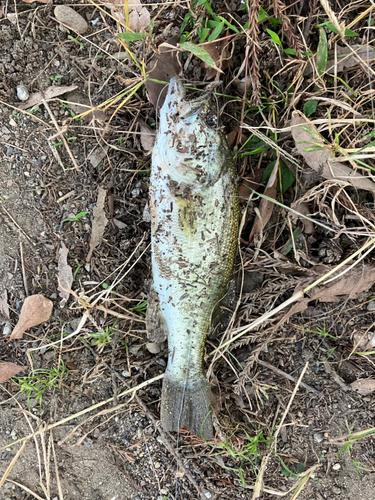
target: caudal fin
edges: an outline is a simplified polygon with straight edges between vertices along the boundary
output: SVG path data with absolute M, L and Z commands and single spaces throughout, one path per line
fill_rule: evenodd
M 163 385 L 161 405 L 161 422 L 162 426 L 165 430 L 177 432 L 182 428 L 186 427 L 194 434 L 207 440 L 212 439 L 213 435 L 213 430 L 210 403 L 210 394 L 207 380 L 204 375 L 198 380 L 193 382 L 179 383 L 170 378 L 167 372 L 163 381 Z

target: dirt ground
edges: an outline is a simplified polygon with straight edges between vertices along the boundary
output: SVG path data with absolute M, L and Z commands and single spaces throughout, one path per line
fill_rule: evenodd
M 72 116 L 106 101 L 120 93 L 135 74 L 131 61 L 109 57 L 123 49 L 116 38 L 116 22 L 89 2 L 73 4 L 90 25 L 83 38 L 59 26 L 51 5 L 17 2 L 0 6 L 0 132 L 0 299 L 9 306 L 11 325 L 16 325 L 25 297 L 39 293 L 54 302 L 50 320 L 28 330 L 23 338 L 6 343 L 12 328 L 0 314 L 0 361 L 29 367 L 0 386 L 0 479 L 0 500 L 22 499 L 145 500 L 213 498 L 228 499 L 251 499 L 260 473 L 264 488 L 258 499 L 294 498 L 299 486 L 299 500 L 375 499 L 375 440 L 372 434 L 356 439 L 355 433 L 374 428 L 374 395 L 355 392 L 350 385 L 358 379 L 374 378 L 373 357 L 354 354 L 354 337 L 374 334 L 373 285 L 360 293 L 342 296 L 339 301 L 313 300 L 304 311 L 283 322 L 283 313 L 233 344 L 223 357 L 211 364 L 210 352 L 219 345 L 222 332 L 220 328 L 208 337 L 206 360 L 215 401 L 215 438 L 209 444 L 183 430 L 178 437 L 164 433 L 159 425 L 161 386 L 167 360 L 167 346 L 148 346 L 143 312 L 151 278 L 150 259 L 150 226 L 147 216 L 150 156 L 142 140 L 140 121 L 155 129 L 155 110 L 142 86 L 110 120 L 120 100 L 86 118 L 72 121 Z M 240 328 L 289 298 L 297 285 L 310 282 L 319 265 L 328 270 L 360 247 L 364 238 L 354 241 L 343 233 L 335 239 L 319 226 L 312 235 L 307 233 L 299 250 L 309 249 L 302 262 L 276 251 L 276 232 L 266 242 L 259 255 L 247 242 L 259 199 L 242 205 L 245 221 L 236 267 L 236 299 L 238 306 L 232 327 Z M 158 42 L 177 34 L 187 10 L 184 3 L 170 8 L 167 4 L 154 27 Z M 31 115 L 24 112 L 17 94 L 18 85 L 24 85 L 30 94 L 53 87 L 74 86 L 70 91 L 38 105 Z M 99 186 L 107 191 L 104 211 L 108 220 L 102 240 L 87 263 Z M 68 263 L 74 273 L 73 296 L 63 302 L 58 291 L 59 259 L 62 244 L 68 249 Z M 342 204 L 338 219 L 328 219 L 335 210 L 332 191 L 327 190 L 324 197 L 317 194 L 321 222 L 344 225 L 350 210 Z M 371 192 L 346 188 L 350 196 L 370 220 L 375 206 Z M 268 55 L 261 63 L 261 78 L 278 72 L 277 50 L 263 42 Z M 235 101 L 222 115 L 227 134 L 233 131 L 242 105 Z M 185 65 L 188 78 L 203 81 L 206 68 L 198 58 Z M 249 177 L 259 160 L 250 156 L 238 164 L 239 178 Z M 42 393 L 27 387 L 58 373 L 56 381 Z M 137 57 L 149 59 L 153 50 L 136 41 Z M 276 207 L 269 224 L 277 228 L 286 214 Z M 363 278 L 374 252 L 360 264 L 359 283 Z M 151 380 L 135 394 L 120 396 L 125 390 Z M 295 194 L 291 188 L 284 194 L 283 203 L 289 207 Z M 246 124 L 256 126 L 258 114 L 248 113 Z M 307 20 L 309 7 L 301 1 L 300 17 Z M 148 4 L 152 18 L 160 11 L 160 4 Z M 73 335 L 86 311 L 89 315 L 77 335 Z M 281 137 L 281 144 L 295 152 L 288 143 L 290 136 Z M 62 130 L 70 151 L 61 142 L 58 131 Z M 304 368 L 303 385 L 293 393 Z M 115 282 L 113 294 L 101 294 Z M 285 416 L 277 435 L 277 448 L 274 444 L 275 431 Z M 363 3 L 356 8 L 363 12 L 369 5 Z M 234 58 L 241 65 L 241 50 Z

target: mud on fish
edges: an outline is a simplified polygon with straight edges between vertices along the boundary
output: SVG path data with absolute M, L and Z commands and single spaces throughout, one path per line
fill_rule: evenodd
M 153 286 L 149 298 L 147 321 L 149 338 L 159 342 L 168 337 L 168 363 L 163 383 L 161 406 L 161 423 L 164 429 L 178 432 L 184 425 L 194 434 L 210 439 L 213 434 L 210 406 L 210 392 L 203 364 L 204 346 L 213 311 L 226 293 L 228 283 L 232 275 L 238 229 L 239 209 L 235 167 L 225 138 L 219 128 L 216 109 L 212 107 L 211 97 L 207 93 L 194 100 L 186 100 L 184 87 L 178 78 L 173 78 L 170 83 L 168 93 L 160 112 L 160 125 L 152 157 L 150 196 Z

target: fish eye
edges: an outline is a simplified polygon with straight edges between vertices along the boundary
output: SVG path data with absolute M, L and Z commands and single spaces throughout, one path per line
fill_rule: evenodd
M 213 112 L 208 112 L 205 116 L 204 120 L 208 127 L 209 126 L 211 128 L 216 128 L 218 125 L 218 119 L 217 115 Z

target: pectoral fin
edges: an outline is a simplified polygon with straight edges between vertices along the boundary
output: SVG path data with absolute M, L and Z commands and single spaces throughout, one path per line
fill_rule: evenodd
M 160 307 L 160 301 L 157 293 L 152 286 L 150 292 L 148 296 L 148 303 L 146 316 L 147 334 L 149 340 L 156 343 L 160 343 L 164 342 L 167 338 L 167 328 L 165 320 Z

